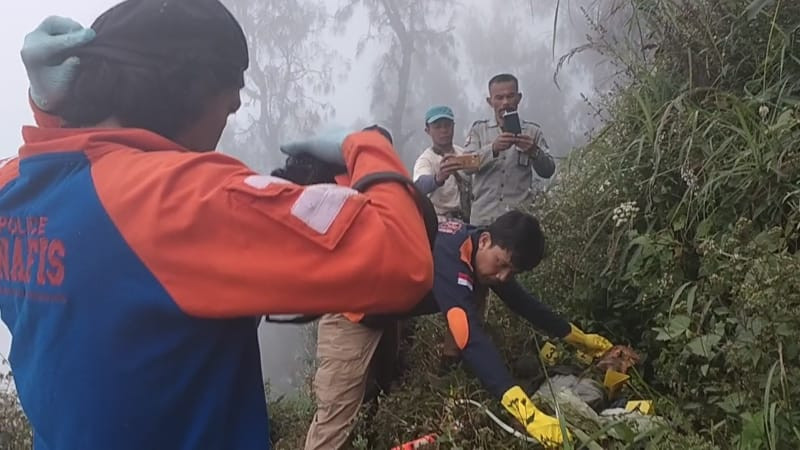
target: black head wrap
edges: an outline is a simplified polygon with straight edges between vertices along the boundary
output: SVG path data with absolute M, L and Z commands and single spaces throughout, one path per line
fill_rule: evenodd
M 96 33 L 96 38 L 75 52 L 79 56 L 95 56 L 119 63 L 143 67 L 158 67 L 183 62 L 192 62 L 210 66 L 239 77 L 247 69 L 249 62 L 246 39 L 240 25 L 224 5 L 217 0 L 126 0 L 110 9 L 97 18 L 92 27 Z

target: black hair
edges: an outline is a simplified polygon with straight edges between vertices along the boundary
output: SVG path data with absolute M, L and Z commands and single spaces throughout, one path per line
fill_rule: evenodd
M 219 0 L 125 0 L 101 14 L 91 26 L 97 35 L 91 42 L 73 51 L 81 62 L 62 106 L 55 111 L 71 127 L 92 126 L 111 117 L 118 119 L 123 126 L 150 130 L 170 139 L 204 114 L 208 100 L 228 89 L 237 89 L 243 86 L 243 74 L 249 63 L 246 37 L 235 18 Z
M 514 75 L 507 73 L 503 73 L 494 76 L 489 80 L 488 85 L 489 90 L 491 90 L 492 85 L 498 83 L 513 82 L 515 86 L 515 90 L 519 91 L 519 84 L 518 80 Z
M 512 210 L 500 216 L 488 227 L 487 232 L 491 235 L 492 244 L 510 252 L 512 265 L 519 271 L 529 271 L 538 265 L 544 257 L 545 251 L 545 237 L 538 221 L 534 216 L 516 210 Z
M 119 120 L 123 126 L 146 129 L 168 138 L 172 138 L 201 115 L 209 98 L 227 88 L 239 88 L 242 84 L 242 71 L 228 67 L 215 67 L 204 63 L 188 61 L 159 66 L 133 66 L 92 55 L 82 56 L 77 75 L 62 106 L 57 112 L 69 127 L 81 127 L 94 125 L 112 116 Z
M 374 124 L 365 128 L 361 131 L 377 131 L 391 143 L 389 144 L 393 144 L 393 139 L 391 133 L 386 129 L 376 124 Z

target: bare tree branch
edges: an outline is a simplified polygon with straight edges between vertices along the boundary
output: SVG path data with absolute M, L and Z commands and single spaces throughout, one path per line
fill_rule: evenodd
M 335 88 L 332 66 L 336 52 L 326 46 L 321 37 L 329 19 L 324 0 L 223 0 L 242 25 L 248 40 L 252 63 L 245 75 L 246 79 L 245 87 L 242 91 L 243 102 L 254 111 L 246 118 L 239 117 L 238 129 L 231 130 L 225 148 L 232 149 L 237 156 L 245 156 L 264 162 L 280 163 L 275 159 L 281 157 L 274 151 L 286 138 L 310 132 L 334 110 L 325 100 L 313 98 L 305 92 L 331 92 Z M 349 0 L 353 5 L 359 0 Z

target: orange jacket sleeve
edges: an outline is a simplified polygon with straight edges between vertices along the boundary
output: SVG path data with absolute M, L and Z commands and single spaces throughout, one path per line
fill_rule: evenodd
M 432 256 L 420 213 L 406 187 L 397 183 L 378 184 L 362 195 L 345 186 L 329 185 L 299 186 L 274 177 L 255 174 L 238 161 L 218 153 L 150 152 L 117 149 L 90 153 L 93 179 L 100 199 L 122 236 L 185 313 L 203 317 L 228 317 L 262 314 L 313 314 L 353 310 L 374 313 L 398 312 L 410 309 L 431 289 L 433 280 Z M 343 145 L 350 180 L 356 181 L 370 172 L 393 171 L 407 174 L 389 143 L 375 131 L 352 134 Z M 135 186 L 132 190 L 118 187 Z

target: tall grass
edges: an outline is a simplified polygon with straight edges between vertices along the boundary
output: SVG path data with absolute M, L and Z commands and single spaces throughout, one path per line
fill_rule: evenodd
M 794 2 L 635 0 L 616 10 L 625 15 L 629 36 L 647 36 L 634 44 L 653 50 L 648 57 L 620 59 L 631 82 L 611 96 L 605 125 L 587 147 L 572 155 L 552 192 L 536 206 L 551 239 L 551 259 L 532 281 L 566 309 L 589 324 L 635 346 L 648 356 L 642 375 L 663 395 L 671 398 L 669 412 L 680 419 L 676 426 L 703 434 L 707 440 L 727 446 L 762 440 L 767 447 L 786 448 L 798 445 L 795 428 L 800 392 L 789 383 L 774 384 L 774 367 L 780 367 L 781 380 L 798 376 L 798 349 L 792 337 L 800 328 L 798 285 L 794 273 L 798 268 L 798 243 L 800 168 L 800 63 L 796 38 L 800 27 L 800 5 Z M 589 47 L 615 58 L 633 54 L 631 40 L 621 46 L 602 34 L 604 26 L 595 26 L 600 33 Z M 620 205 L 629 202 L 640 210 L 627 214 Z

